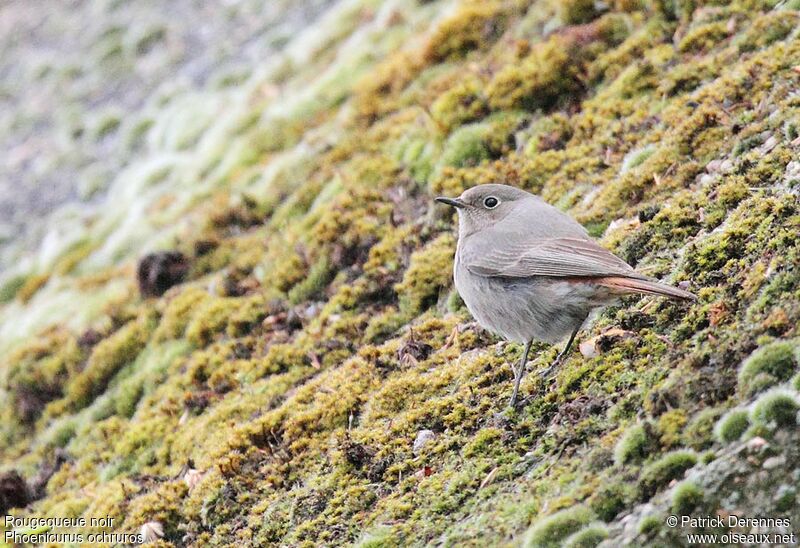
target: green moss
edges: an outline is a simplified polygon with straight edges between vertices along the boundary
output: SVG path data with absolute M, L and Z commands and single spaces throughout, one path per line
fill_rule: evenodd
M 185 341 L 171 341 L 163 345 L 149 346 L 140 354 L 135 361 L 121 370 L 109 387 L 105 396 L 114 413 L 125 418 L 132 417 L 141 399 L 146 396 L 153 393 L 163 380 L 174 360 L 189 351 L 190 347 Z M 110 411 L 106 414 L 95 412 L 96 421 L 111 415 Z
M 503 431 L 496 428 L 485 428 L 480 430 L 464 449 L 464 455 L 468 457 L 472 457 L 485 454 L 490 454 L 496 450 L 502 439 L 503 435 Z
M 680 516 L 691 515 L 703 506 L 704 502 L 704 492 L 698 485 L 690 481 L 683 481 L 677 485 L 673 491 L 671 507 L 672 514 Z
M 440 144 L 427 135 L 423 136 L 415 135 L 410 133 L 406 136 L 397 142 L 394 152 L 397 161 L 403 166 L 414 181 L 420 183 L 424 183 L 428 181 L 435 168 L 435 164 L 440 154 Z
M 100 118 L 96 122 L 93 134 L 94 139 L 99 141 L 117 131 L 121 124 L 120 114 L 117 112 L 108 112 Z
M 593 548 L 597 546 L 609 536 L 608 530 L 604 523 L 594 522 L 584 527 L 575 533 L 566 538 L 563 545 L 566 548 Z
M 753 405 L 750 417 L 755 425 L 786 427 L 797 424 L 798 411 L 800 411 L 800 405 L 795 394 L 780 390 L 775 390 L 766 393 L 760 396 Z
M 788 380 L 797 370 L 800 363 L 798 356 L 798 344 L 794 341 L 776 341 L 758 349 L 745 360 L 740 368 L 738 377 L 740 390 L 745 394 L 753 394 L 775 384 Z
M 15 297 L 23 303 L 29 302 L 38 291 L 47 284 L 50 278 L 49 274 L 36 274 L 25 278 L 24 282 L 19 288 L 16 293 Z
M 364 535 L 355 545 L 359 548 L 391 548 L 401 546 L 401 544 L 395 536 L 391 528 L 385 526 L 383 527 L 377 527 L 372 529 Z
M 407 315 L 401 313 L 394 307 L 390 307 L 389 309 L 371 319 L 365 331 L 365 340 L 372 342 L 379 342 L 397 332 L 407 321 Z
M 451 167 L 461 167 L 478 164 L 484 160 L 488 160 L 491 156 L 486 140 L 489 135 L 489 127 L 484 124 L 471 124 L 460 128 L 451 135 L 446 142 L 441 156 L 440 165 Z
M 461 126 L 450 135 L 444 145 L 437 167 L 438 172 L 447 167 L 458 168 L 477 165 L 486 160 L 493 159 L 508 151 L 511 145 L 510 141 L 516 128 L 522 119 L 517 113 L 505 114 L 493 115 L 483 122 Z
M 188 287 L 182 291 L 172 299 L 166 303 L 159 325 L 155 333 L 155 339 L 160 340 L 183 337 L 187 326 L 192 318 L 192 313 L 211 297 L 208 292 L 203 289 L 195 287 Z
M 607 482 L 596 490 L 589 499 L 588 501 L 591 508 L 601 520 L 608 522 L 612 521 L 626 506 L 628 501 L 633 498 L 629 488 L 625 483 L 619 482 Z
M 14 299 L 18 292 L 24 286 L 27 277 L 24 275 L 15 275 L 6 277 L 0 280 L 0 303 L 6 303 Z
M 641 423 L 629 427 L 617 443 L 614 453 L 614 458 L 615 462 L 618 466 L 632 462 L 638 462 L 644 459 L 653 451 L 658 448 L 658 444 L 652 432 L 652 426 L 646 423 Z
M 664 521 L 657 516 L 649 515 L 641 519 L 638 525 L 638 533 L 646 537 L 654 536 L 662 527 Z
M 682 442 L 687 446 L 698 451 L 709 448 L 714 440 L 714 429 L 720 418 L 723 412 L 721 409 L 712 408 L 710 409 L 705 409 L 694 416 L 689 423 L 683 432 L 682 437 Z
M 697 464 L 697 457 L 695 453 L 682 450 L 678 450 L 666 454 L 655 461 L 644 467 L 639 479 L 639 488 L 641 499 L 646 500 L 653 496 L 657 491 L 667 485 L 672 480 L 681 478 L 685 471 L 693 467 Z
M 562 546 L 565 539 L 591 522 L 594 518 L 593 512 L 587 507 L 579 505 L 555 513 L 542 519 L 531 527 L 526 534 L 524 544 L 525 548 L 545 548 Z
M 457 291 L 453 290 L 448 296 L 447 301 L 447 310 L 453 313 L 456 313 L 465 309 L 466 305 L 460 295 Z
M 167 33 L 167 29 L 160 25 L 152 25 L 144 28 L 142 31 L 138 32 L 134 41 L 133 46 L 134 53 L 138 55 L 143 55 L 147 53 L 166 38 Z
M 624 174 L 628 171 L 637 167 L 643 163 L 657 150 L 656 146 L 651 144 L 639 149 L 631 150 L 624 158 L 620 170 L 620 174 Z

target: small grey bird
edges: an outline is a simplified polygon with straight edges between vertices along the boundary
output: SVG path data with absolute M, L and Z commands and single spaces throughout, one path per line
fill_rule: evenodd
M 501 184 L 484 184 L 469 189 L 457 198 L 437 197 L 436 201 L 457 208 L 459 216 L 459 234 L 454 267 L 455 286 L 473 316 L 481 326 L 507 339 L 525 344 L 521 362 L 514 370 L 514 385 L 510 405 L 515 406 L 529 351 L 533 340 L 555 343 L 569 336 L 567 344 L 543 375 L 547 376 L 568 352 L 578 332 L 593 309 L 613 303 L 622 295 L 633 293 L 660 295 L 683 300 L 694 300 L 695 296 L 689 292 L 657 282 L 638 273 L 629 265 L 595 242 L 581 225 L 559 210 L 526 191 Z

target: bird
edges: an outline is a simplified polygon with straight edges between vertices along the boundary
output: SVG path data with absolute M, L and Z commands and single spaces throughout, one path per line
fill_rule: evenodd
M 509 406 L 515 408 L 531 345 L 535 341 L 555 344 L 568 337 L 567 343 L 553 362 L 542 374 L 546 378 L 568 353 L 579 331 L 593 311 L 613 303 L 625 294 L 648 294 L 688 301 L 697 299 L 693 293 L 660 282 L 636 272 L 631 266 L 595 241 L 580 223 L 534 194 L 505 184 L 482 184 L 464 191 L 458 198 L 436 197 L 435 201 L 455 208 L 458 213 L 458 236 L 453 271 L 455 287 L 471 314 L 482 327 L 509 340 L 525 345 L 519 365 L 512 365 L 514 384 Z

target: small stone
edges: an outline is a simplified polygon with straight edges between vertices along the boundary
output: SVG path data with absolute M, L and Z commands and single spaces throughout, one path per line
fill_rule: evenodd
M 430 430 L 422 430 L 418 432 L 418 433 L 414 442 L 412 450 L 415 455 L 419 453 L 425 446 L 434 440 L 436 436 L 434 432 Z
M 599 335 L 585 341 L 579 345 L 579 350 L 584 357 L 589 358 L 596 356 L 610 349 L 616 342 L 628 339 L 635 336 L 633 332 L 617 328 L 612 328 L 607 330 Z
M 153 542 L 163 537 L 164 535 L 163 527 L 161 523 L 157 521 L 152 521 L 146 523 L 141 527 L 140 534 L 143 538 L 143 543 Z
M 595 338 L 581 342 L 579 345 L 579 350 L 584 357 L 589 358 L 596 356 L 598 353 L 595 343 Z
M 730 159 L 723 160 L 719 167 L 719 171 L 724 174 L 726 174 L 732 172 L 734 168 L 734 164 L 733 163 Z
M 184 475 L 183 479 L 190 491 L 202 480 L 204 474 L 196 469 L 190 468 Z
M 715 172 L 719 171 L 723 161 L 719 159 L 714 159 L 709 162 L 706 166 L 706 172 L 710 174 L 714 174 Z
M 775 135 L 771 135 L 759 148 L 759 153 L 765 154 L 773 150 L 777 145 L 779 141 Z
M 712 183 L 716 180 L 716 177 L 710 174 L 701 174 L 698 178 L 698 183 L 702 185 L 708 185 Z
M 800 178 L 800 161 L 794 160 L 788 163 L 785 168 L 784 173 L 783 180 L 784 184 L 788 184 L 789 182 Z
M 764 438 L 756 436 L 747 442 L 746 447 L 751 451 L 759 451 L 763 450 L 769 446 L 768 442 Z
M 770 470 L 782 466 L 787 462 L 784 456 L 774 456 L 768 458 L 763 462 L 762 467 L 767 470 Z

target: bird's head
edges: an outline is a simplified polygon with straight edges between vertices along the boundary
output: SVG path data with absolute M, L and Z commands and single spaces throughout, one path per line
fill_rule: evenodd
M 465 191 L 458 198 L 436 197 L 436 201 L 456 208 L 459 215 L 459 232 L 462 237 L 492 226 L 504 219 L 513 210 L 520 200 L 533 197 L 530 193 L 520 189 L 506 185 L 498 184 L 486 184 L 473 187 Z

